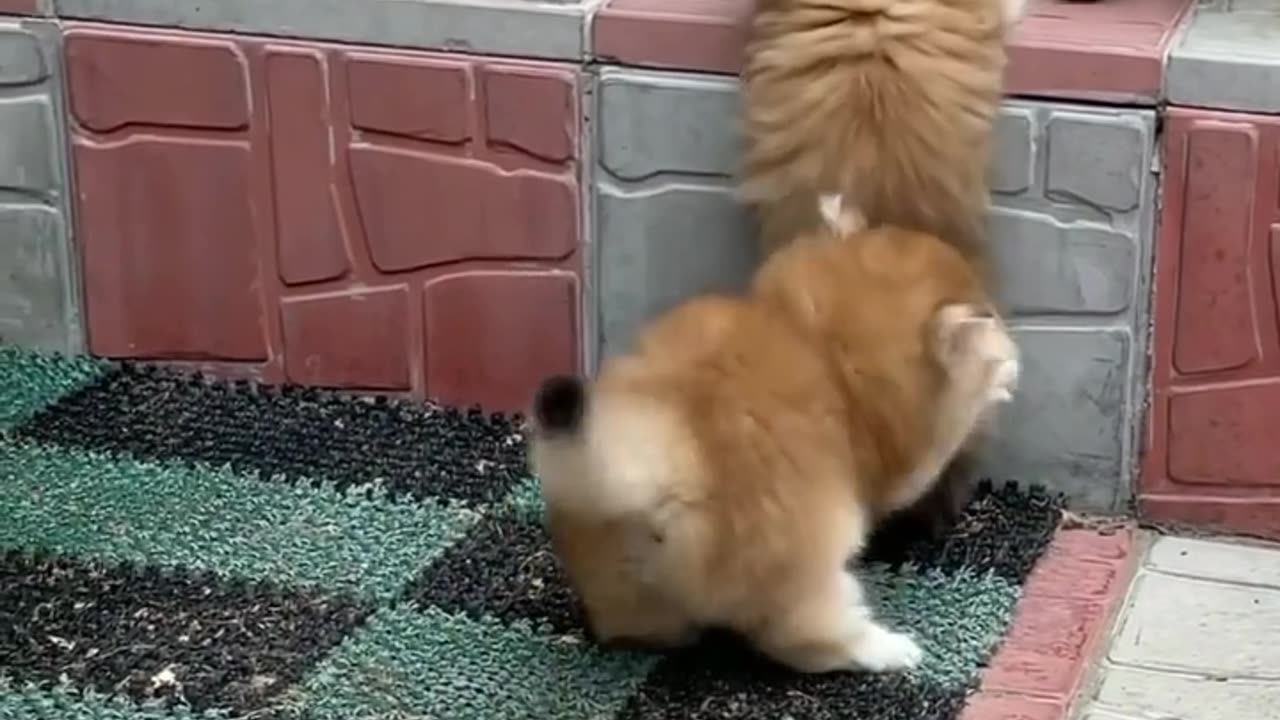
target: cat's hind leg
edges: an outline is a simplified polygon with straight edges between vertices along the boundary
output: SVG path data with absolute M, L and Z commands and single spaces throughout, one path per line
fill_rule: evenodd
M 909 635 L 892 630 L 877 621 L 865 601 L 859 581 L 850 573 L 842 569 L 832 571 L 823 582 L 811 587 L 755 638 L 760 649 L 775 659 L 801 672 L 820 673 L 844 670 L 862 670 L 874 672 L 902 671 L 916 667 L 924 657 L 923 651 Z

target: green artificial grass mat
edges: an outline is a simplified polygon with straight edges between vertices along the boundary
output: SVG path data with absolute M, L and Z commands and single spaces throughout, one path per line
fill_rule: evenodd
M 179 717 L 446 720 L 580 719 L 589 720 L 955 720 L 1009 624 L 1021 585 L 1057 528 L 1059 501 L 1030 486 L 985 486 L 950 537 L 874 548 L 861 570 L 877 613 L 920 639 L 927 660 L 912 673 L 797 675 L 760 658 L 734 638 L 714 635 L 693 648 L 666 654 L 597 647 L 583 633 L 580 612 L 549 550 L 537 487 L 524 464 L 518 419 L 394 400 L 357 398 L 310 390 L 230 384 L 158 370 L 0 348 L 0 720 L 156 720 Z

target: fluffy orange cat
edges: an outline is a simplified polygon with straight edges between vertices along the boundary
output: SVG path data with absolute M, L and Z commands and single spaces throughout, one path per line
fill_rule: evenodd
M 838 199 L 825 199 L 822 227 L 778 252 L 760 268 L 749 297 L 703 296 L 678 306 L 643 330 L 633 353 L 608 360 L 593 385 L 572 377 L 549 378 L 539 389 L 531 414 L 530 458 L 548 505 L 547 521 L 554 549 L 582 602 L 596 638 L 670 646 L 692 641 L 703 627 L 737 631 L 775 659 L 805 673 L 852 669 L 886 671 L 916 666 L 923 653 L 912 638 L 876 622 L 845 563 L 858 555 L 877 520 L 917 499 L 997 403 L 1010 399 L 1018 374 L 1018 353 L 971 266 L 954 249 L 927 234 L 888 227 L 864 230 L 855 214 L 841 211 Z
M 838 193 L 872 225 L 891 224 L 932 233 L 979 259 L 989 194 L 986 182 L 993 127 L 1002 97 L 1006 33 L 1022 14 L 1024 0 L 758 0 L 750 31 L 743 74 L 745 148 L 740 193 L 758 211 L 763 246 L 769 251 L 818 226 L 816 199 L 820 193 Z
M 819 224 L 815 200 L 819 193 L 838 192 L 874 226 L 885 223 L 930 232 L 962 251 L 979 268 L 991 290 L 983 231 L 989 201 L 986 180 L 994 123 L 1002 96 L 1007 33 L 1023 14 L 1025 0 L 759 0 L 751 24 L 743 78 L 745 150 L 740 188 L 742 198 L 755 209 L 766 254 Z M 969 498 L 973 453 L 962 453 L 932 492 L 894 520 L 892 532 L 939 534 L 949 526 Z

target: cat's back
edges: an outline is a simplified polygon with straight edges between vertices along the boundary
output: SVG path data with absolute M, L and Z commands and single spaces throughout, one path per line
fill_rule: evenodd
M 840 191 L 875 224 L 892 223 L 928 230 L 962 246 L 975 242 L 976 220 L 983 211 L 991 129 L 999 106 L 1005 61 L 1005 0 L 762 0 L 752 21 L 743 78 L 745 148 L 740 190 L 745 199 L 763 209 L 763 242 L 770 249 L 786 242 L 795 232 L 813 226 L 813 194 Z
M 799 239 L 772 255 L 756 276 L 754 292 L 762 301 L 777 307 L 818 340 L 828 356 L 832 370 L 849 412 L 850 444 L 864 471 L 859 475 L 868 482 L 879 482 L 902 476 L 926 446 L 933 406 L 946 380 L 931 351 L 933 322 L 941 306 L 957 302 L 986 303 L 986 296 L 976 272 L 957 250 L 930 234 L 893 227 L 879 227 L 840 237 L 821 236 Z

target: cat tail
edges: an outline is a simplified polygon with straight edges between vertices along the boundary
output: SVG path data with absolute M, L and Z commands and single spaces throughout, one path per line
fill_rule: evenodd
M 606 516 L 645 511 L 655 503 L 665 470 L 663 453 L 654 453 L 650 443 L 661 442 L 668 429 L 654 423 L 657 419 L 640 407 L 593 397 L 584 379 L 573 376 L 555 376 L 544 381 L 535 395 L 532 415 L 534 432 L 530 442 L 530 461 L 548 503 L 580 513 Z

